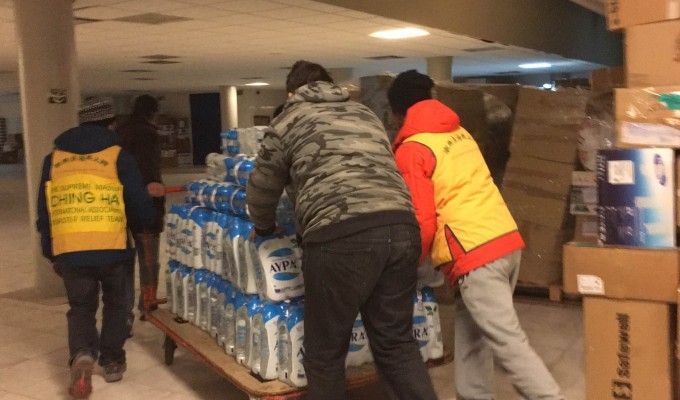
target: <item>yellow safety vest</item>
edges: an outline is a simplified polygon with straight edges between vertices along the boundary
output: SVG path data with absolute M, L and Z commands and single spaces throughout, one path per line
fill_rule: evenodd
M 117 159 L 121 150 L 120 146 L 113 146 L 99 152 L 81 155 L 58 150 L 53 151 L 50 180 L 46 182 L 46 197 L 51 227 L 52 249 L 55 256 L 65 253 L 96 250 L 124 250 L 127 246 L 127 238 L 126 229 L 127 225 L 123 195 L 123 186 L 118 177 Z

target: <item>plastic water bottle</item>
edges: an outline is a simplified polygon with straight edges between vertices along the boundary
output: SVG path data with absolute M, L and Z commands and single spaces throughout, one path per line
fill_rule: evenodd
M 255 324 L 255 319 L 257 315 L 261 315 L 264 303 L 258 296 L 250 296 L 250 301 L 248 307 L 248 313 L 250 320 L 250 330 L 249 334 L 250 342 L 247 348 L 246 359 L 246 364 L 254 373 L 256 368 L 259 372 L 260 355 L 263 323 Z
M 235 164 L 234 169 L 234 173 L 235 181 L 240 185 L 244 187 L 247 186 L 250 174 L 254 168 L 254 158 L 249 157 L 241 160 Z
M 428 355 L 429 359 L 438 359 L 444 356 L 444 348 L 440 320 L 438 303 L 431 288 L 426 287 L 421 290 L 424 309 L 426 316 L 429 332 Z
M 216 226 L 215 233 L 215 243 L 213 251 L 215 255 L 213 272 L 221 277 L 224 276 L 224 263 L 225 239 L 228 222 L 228 215 L 221 213 L 217 213 L 215 221 Z
M 226 293 L 225 282 L 219 275 L 215 274 L 213 277 L 212 284 L 209 289 L 210 291 L 210 310 L 209 327 L 210 325 L 209 333 L 222 348 L 224 341 L 220 342 L 220 335 L 223 330 L 225 309 Z
M 172 311 L 174 309 L 177 307 L 173 304 L 176 300 L 173 292 L 173 284 L 172 282 L 174 273 L 178 267 L 178 263 L 173 260 L 169 260 L 166 266 L 165 279 L 165 283 L 167 303 Z
M 428 360 L 429 355 L 428 346 L 430 339 L 430 330 L 424 308 L 422 292 L 419 289 L 414 296 L 413 329 L 413 335 L 417 342 L 424 362 Z
M 258 292 L 256 281 L 256 270 L 262 268 L 260 262 L 255 243 L 249 240 L 249 238 L 254 228 L 253 224 L 247 221 L 242 224 L 243 236 L 242 247 L 241 251 L 244 257 L 243 261 L 246 267 L 239 270 L 240 274 L 239 281 L 241 286 L 241 290 L 247 294 L 257 294 Z
M 279 319 L 284 318 L 284 309 L 281 303 L 276 303 L 266 302 L 255 315 L 253 319 L 253 331 L 259 331 L 260 336 L 259 341 L 260 347 L 252 368 L 253 372 L 257 374 L 262 378 L 268 380 L 278 379 L 278 360 L 277 353 L 278 331 L 278 326 Z
M 232 283 L 243 292 L 244 283 L 241 279 L 242 274 L 241 270 L 245 270 L 246 266 L 244 247 L 244 242 L 248 239 L 244 235 L 245 228 L 244 227 L 245 222 L 238 218 L 232 218 L 232 228 L 231 232 L 232 246 L 234 257 L 234 267 L 232 272 L 233 278 Z
M 231 207 L 230 202 L 233 191 L 237 188 L 236 184 L 223 182 L 218 185 L 216 189 L 213 193 L 214 198 L 212 201 L 214 204 L 216 210 L 222 212 L 231 212 Z
M 248 217 L 246 197 L 246 192 L 244 188 L 237 188 L 232 194 L 230 201 L 230 208 L 233 214 L 242 218 L 247 219 Z
M 230 355 L 235 355 L 235 340 L 236 330 L 235 315 L 236 305 L 243 301 L 243 294 L 239 292 L 236 288 L 228 282 L 225 282 L 225 296 L 223 324 L 223 330 L 220 336 L 220 340 L 226 353 Z M 237 298 L 241 296 L 240 300 Z
M 178 211 L 180 207 L 177 205 L 172 205 L 169 211 L 165 217 L 165 226 L 167 246 L 166 252 L 169 260 L 176 260 L 177 242 L 176 242 L 178 222 Z
M 171 291 L 173 300 L 170 304 L 171 308 L 171 312 L 176 315 L 179 315 L 179 311 L 184 307 L 183 301 L 182 274 L 182 269 L 185 267 L 177 261 L 174 261 L 176 267 L 171 272 L 171 282 L 172 286 Z
M 194 208 L 194 206 L 183 206 L 178 209 L 177 224 L 177 232 L 175 240 L 176 244 L 175 257 L 181 264 L 187 265 L 190 261 L 191 252 L 188 244 L 189 242 L 189 238 L 193 233 L 189 228 L 189 215 Z
M 214 271 L 214 264 L 215 257 L 214 250 L 216 239 L 216 214 L 211 210 L 207 210 L 203 232 L 201 239 L 202 242 L 201 247 L 202 248 L 201 257 L 204 268 L 212 272 Z
M 371 354 L 367 335 L 360 313 L 356 319 L 352 331 L 349 349 L 346 359 L 346 366 L 358 366 L 372 361 L 372 354 Z
M 203 237 L 206 224 L 209 216 L 211 212 L 205 208 L 197 208 L 191 213 L 190 218 L 192 229 L 193 259 L 193 263 L 190 265 L 194 268 L 206 268 L 203 264 Z
M 238 283 L 234 278 L 235 277 L 236 265 L 233 241 L 234 239 L 234 221 L 235 217 L 225 214 L 227 219 L 226 224 L 226 228 L 223 234 L 223 272 L 222 276 L 236 287 Z
M 200 269 L 195 272 L 196 282 L 196 296 L 197 300 L 196 309 L 196 317 L 195 324 L 204 331 L 208 331 L 209 327 L 210 306 L 210 296 L 209 285 L 212 274 L 210 271 L 204 269 Z
M 220 149 L 222 152 L 222 154 L 228 154 L 227 149 L 227 147 L 229 143 L 229 131 L 223 131 L 225 132 L 220 132 Z
M 184 311 L 182 317 L 183 319 L 193 323 L 195 323 L 196 313 L 196 309 L 197 299 L 196 295 L 195 272 L 197 271 L 187 267 L 183 273 L 184 304 Z
M 303 344 L 304 336 L 304 303 L 301 299 L 290 303 L 286 312 L 285 324 L 281 319 L 278 325 L 279 357 L 279 364 L 278 379 L 294 387 L 303 387 L 307 385 L 307 381 L 303 363 L 304 355 L 304 348 Z
M 238 131 L 234 129 L 227 131 L 227 138 L 226 149 L 228 154 L 232 155 L 236 155 L 240 153 L 240 144 L 238 138 Z
M 263 297 L 271 301 L 281 301 L 304 295 L 304 281 L 301 266 L 302 262 L 300 253 L 295 251 L 296 241 L 295 236 L 287 236 L 280 238 L 275 235 L 265 237 L 257 237 L 256 243 L 259 262 L 256 275 L 258 291 Z
M 248 309 L 253 296 L 240 294 L 236 296 L 235 305 L 235 355 L 237 363 L 244 365 L 247 365 L 249 353 L 249 346 L 251 342 L 250 337 L 250 325 L 251 321 Z

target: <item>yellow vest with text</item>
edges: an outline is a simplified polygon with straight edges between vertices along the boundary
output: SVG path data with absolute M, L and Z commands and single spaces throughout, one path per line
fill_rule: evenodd
M 123 199 L 123 186 L 118 177 L 117 162 L 121 147 L 113 146 L 99 152 L 81 155 L 58 150 L 53 151 L 50 178 L 46 183 L 45 191 L 50 223 L 53 255 L 75 252 L 103 250 L 126 250 L 127 242 L 125 205 Z
M 476 142 L 465 129 L 459 128 L 451 133 L 418 133 L 404 140 L 404 142 L 417 142 L 429 148 L 436 160 L 436 166 L 431 177 L 434 188 L 434 201 L 437 214 L 437 228 L 430 253 L 434 266 L 455 262 L 456 276 L 462 275 L 503 255 L 522 247 L 523 243 L 517 231 L 517 226 L 491 177 L 490 173 Z

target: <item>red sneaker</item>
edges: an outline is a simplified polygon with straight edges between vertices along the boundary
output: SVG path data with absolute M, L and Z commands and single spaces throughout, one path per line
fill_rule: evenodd
M 92 375 L 94 368 L 94 358 L 90 355 L 81 355 L 76 358 L 72 364 L 71 369 L 71 381 L 69 389 L 69 392 L 72 397 L 76 399 L 88 399 L 92 391 Z

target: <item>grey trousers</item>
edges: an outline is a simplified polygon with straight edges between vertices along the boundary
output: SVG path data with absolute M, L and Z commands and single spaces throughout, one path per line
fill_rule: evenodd
M 530 345 L 526 335 L 520 325 L 513 303 L 513 292 L 518 279 L 521 251 L 516 251 L 469 273 L 458 280 L 461 296 L 455 300 L 455 373 L 456 395 L 458 400 L 495 400 L 494 385 L 494 359 L 506 371 L 512 384 L 525 400 L 564 400 L 559 387 L 543 362 Z

